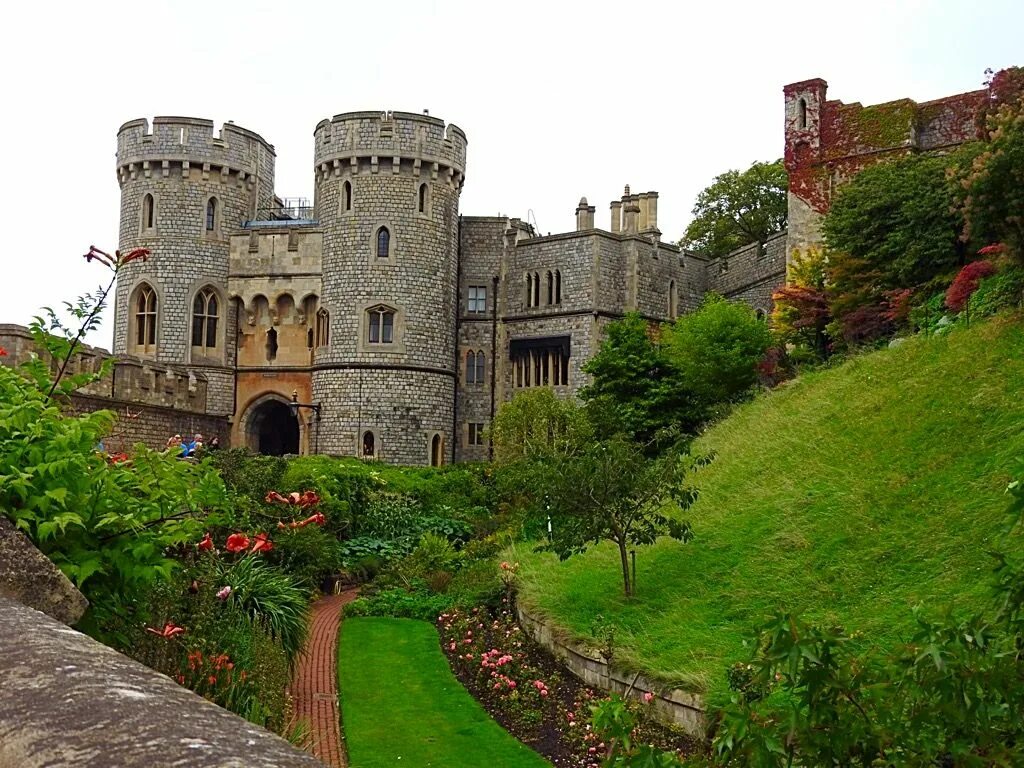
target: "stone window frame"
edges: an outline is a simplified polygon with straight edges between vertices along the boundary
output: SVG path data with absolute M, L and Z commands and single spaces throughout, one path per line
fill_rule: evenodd
M 147 276 L 137 278 L 128 291 L 128 309 L 126 342 L 126 348 L 129 355 L 150 359 L 155 359 L 160 345 L 161 317 L 161 311 L 164 305 L 164 295 L 159 283 Z M 137 341 L 138 325 L 138 314 L 136 306 L 140 291 L 147 287 L 152 293 L 154 298 L 154 319 L 152 331 L 153 344 L 145 343 L 141 347 Z
M 445 465 L 445 437 L 442 431 L 435 430 L 430 430 L 425 433 L 426 441 L 426 461 L 428 466 L 433 466 L 437 467 Z M 435 449 L 436 451 L 438 461 L 435 463 Z M 435 440 L 439 441 L 436 450 L 435 448 Z
M 487 379 L 486 353 L 482 350 L 467 349 L 464 359 L 465 363 L 465 381 L 467 385 L 477 386 L 481 386 L 485 384 Z
M 396 266 L 398 246 L 395 226 L 390 221 L 378 221 L 373 226 L 370 240 L 369 257 L 369 263 L 370 267 Z M 386 229 L 388 233 L 388 257 L 378 256 L 378 238 L 382 229 Z
M 562 302 L 562 279 L 560 271 L 557 267 L 554 271 L 554 305 L 560 306 Z
M 415 185 L 415 193 L 414 206 L 417 216 L 429 218 L 432 212 L 433 192 L 430 182 L 422 181 Z
M 466 448 L 485 446 L 487 443 L 484 435 L 486 428 L 486 422 L 472 422 L 466 421 L 465 444 Z
M 208 239 L 218 240 L 222 239 L 222 221 L 223 201 L 215 194 L 210 194 L 205 197 L 201 220 L 203 236 Z M 214 214 L 213 229 L 208 228 L 209 220 L 209 207 L 212 202 L 214 206 Z
M 387 299 L 378 299 L 364 302 L 357 307 L 358 313 L 358 351 L 367 353 L 388 354 L 405 354 L 404 336 L 405 332 L 406 314 L 401 306 Z M 377 309 L 387 309 L 395 313 L 392 329 L 392 342 L 388 343 L 380 342 L 369 342 L 369 335 L 370 313 Z
M 355 454 L 358 458 L 369 461 L 376 461 L 382 459 L 382 449 L 381 428 L 377 425 L 363 425 L 360 430 L 356 434 Z M 371 436 L 373 444 L 373 452 L 369 454 L 364 453 L 365 445 L 365 439 L 367 435 Z
M 486 285 L 467 285 L 467 314 L 487 314 L 488 293 Z M 483 304 L 482 308 L 479 308 L 479 303 L 482 299 Z M 479 293 L 482 292 L 482 297 Z
M 346 176 L 341 179 L 338 189 L 338 215 L 344 217 L 354 216 L 354 186 L 351 179 Z
M 207 279 L 201 279 L 194 282 L 189 291 L 188 298 L 188 324 L 187 333 L 189 358 L 189 362 L 222 362 L 226 347 L 227 301 L 222 290 Z M 215 344 L 212 348 L 204 345 L 198 347 L 192 344 L 194 338 L 196 317 L 195 308 L 195 300 L 205 291 L 210 292 L 217 303 L 216 327 L 214 332 Z M 208 331 L 204 331 L 204 336 L 208 339 Z M 204 315 L 207 319 L 210 315 Z
M 139 218 L 139 233 L 142 237 L 158 235 L 159 227 L 159 194 L 154 190 L 146 190 L 142 195 L 140 199 Z M 151 201 L 148 217 L 146 201 L 147 196 Z M 147 226 L 147 219 L 151 220 L 151 225 Z
M 807 116 L 808 108 L 806 97 L 801 97 L 797 103 L 797 129 L 802 130 L 806 130 L 808 126 Z
M 314 348 L 318 349 L 329 346 L 330 342 L 330 312 L 325 306 L 319 306 L 316 311 L 314 321 Z
M 668 318 L 671 320 L 675 320 L 678 316 L 678 291 L 676 282 L 674 279 L 669 281 L 668 294 Z

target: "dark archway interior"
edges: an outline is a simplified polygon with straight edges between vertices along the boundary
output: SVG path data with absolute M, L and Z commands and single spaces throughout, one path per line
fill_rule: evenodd
M 277 456 L 299 453 L 299 427 L 297 417 L 293 415 L 289 406 L 280 401 L 270 400 L 258 406 L 252 416 L 250 429 L 255 449 L 259 454 Z

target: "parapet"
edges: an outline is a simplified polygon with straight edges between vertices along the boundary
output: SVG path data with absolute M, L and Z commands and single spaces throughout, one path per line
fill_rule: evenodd
M 358 167 L 359 159 L 368 158 L 373 169 L 378 169 L 378 158 L 409 159 L 420 173 L 443 174 L 458 178 L 460 183 L 465 171 L 467 139 L 465 133 L 455 125 L 429 115 L 394 111 L 362 111 L 345 113 L 320 121 L 315 130 L 315 162 L 319 173 L 338 172 L 346 165 Z M 398 172 L 398 165 L 389 161 L 384 170 Z
M 135 166 L 134 170 L 155 170 L 168 167 L 170 163 L 203 165 L 259 176 L 272 176 L 275 151 L 272 145 L 256 133 L 230 122 L 224 124 L 218 135 L 214 136 L 214 125 L 211 120 L 187 117 L 154 117 L 150 131 L 148 120 L 142 118 L 130 121 L 122 125 L 118 131 L 117 163 L 119 170 Z

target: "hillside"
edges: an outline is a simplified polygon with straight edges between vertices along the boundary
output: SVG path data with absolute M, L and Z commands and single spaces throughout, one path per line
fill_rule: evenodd
M 810 619 L 864 631 L 864 641 L 891 646 L 905 638 L 913 625 L 911 608 L 920 602 L 936 613 L 947 605 L 981 607 L 987 599 L 991 559 L 986 553 L 998 544 L 1005 506 L 1004 488 L 1017 458 L 1024 456 L 1024 329 L 1019 315 L 932 338 L 916 337 L 897 347 L 858 357 L 832 369 L 808 374 L 741 407 L 698 440 L 697 451 L 714 451 L 718 457 L 696 477 L 702 496 L 689 514 L 697 537 L 688 545 L 666 540 L 637 554 L 638 596 L 629 603 L 623 598 L 614 552 L 604 546 L 564 563 L 521 547 L 514 554 L 522 565 L 521 601 L 584 639 L 598 614 L 616 626 L 617 657 L 627 665 L 705 693 L 713 703 L 726 695 L 725 668 L 748 655 L 743 645 L 752 628 L 778 608 L 799 611 Z

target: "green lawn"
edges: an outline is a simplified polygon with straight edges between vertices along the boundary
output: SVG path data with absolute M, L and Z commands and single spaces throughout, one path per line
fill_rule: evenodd
M 892 647 L 914 627 L 910 608 L 921 601 L 936 611 L 948 605 L 985 607 L 992 563 L 986 552 L 999 544 L 1006 505 L 1004 490 L 1017 457 L 1024 457 L 1024 326 L 1019 314 L 935 338 L 912 338 L 899 347 L 861 356 L 833 369 L 811 374 L 739 408 L 699 440 L 698 449 L 716 451 L 717 459 L 698 476 L 702 497 L 689 513 L 697 538 L 687 546 L 666 539 L 637 553 L 638 598 L 624 601 L 615 552 L 605 546 L 561 564 L 552 556 L 533 554 L 526 545 L 511 554 L 522 563 L 521 601 L 582 638 L 587 636 L 597 613 L 616 623 L 619 659 L 657 677 L 708 693 L 713 704 L 726 692 L 724 670 L 730 662 L 748 657 L 742 642 L 752 628 L 777 608 L 801 611 L 808 618 L 866 632 L 865 641 Z
M 375 618 L 348 618 L 342 623 L 339 647 L 339 678 L 343 724 L 351 768 L 424 768 L 428 766 L 451 768 L 538 768 L 551 765 L 502 729 L 465 690 L 453 675 L 440 649 L 436 629 L 426 622 L 403 619 Z

